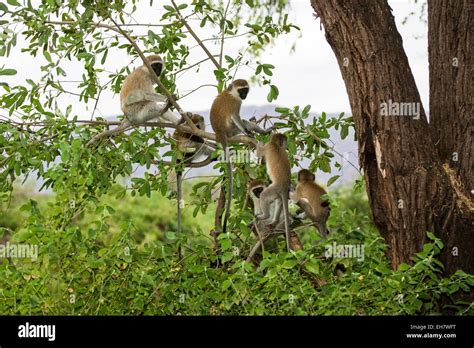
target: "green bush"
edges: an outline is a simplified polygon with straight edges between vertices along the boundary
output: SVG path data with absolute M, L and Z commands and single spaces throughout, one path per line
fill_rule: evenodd
M 432 233 L 427 234 L 431 241 L 414 258 L 412 266 L 404 264 L 396 271 L 391 270 L 385 255 L 386 246 L 367 216 L 367 198 L 348 189 L 331 191 L 332 209 L 329 227 L 332 233 L 327 241 L 322 241 L 315 230 L 307 229 L 299 232 L 305 247 L 302 251 L 287 253 L 281 237 L 279 252 L 265 252 L 259 266 L 244 261 L 254 240 L 246 226 L 246 215 L 242 217 L 240 233 L 221 234 L 219 238 L 220 252 L 217 256 L 208 232 L 212 226 L 212 216 L 199 215 L 195 218 L 185 208 L 183 232 L 187 238 L 174 234 L 175 208 L 166 198 L 153 194 L 151 198 L 126 196 L 118 202 L 111 196 L 103 197 L 103 208 L 92 210 L 86 209 L 75 217 L 66 229 L 58 230 L 48 217 L 56 213 L 50 197 L 39 196 L 27 201 L 24 194 L 18 195 L 9 208 L 2 207 L 3 225 L 6 217 L 21 216 L 14 224 L 6 224 L 11 232 L 10 243 L 31 243 L 40 245 L 37 260 L 17 259 L 2 259 L 0 266 L 0 314 L 80 315 L 283 315 L 356 315 L 437 314 L 447 309 L 459 314 L 474 314 L 473 304 L 449 301 L 452 296 L 473 286 L 474 277 L 460 271 L 448 278 L 442 278 L 442 265 L 436 258 L 443 245 Z M 325 258 L 325 245 L 338 244 L 364 244 L 364 260 L 359 262 L 357 258 Z M 184 243 L 184 258 L 180 261 L 176 255 L 177 241 Z M 356 201 L 356 207 L 348 209 Z

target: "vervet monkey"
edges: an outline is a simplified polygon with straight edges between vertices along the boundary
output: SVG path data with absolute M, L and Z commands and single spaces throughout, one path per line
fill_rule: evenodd
M 330 211 L 329 202 L 320 197 L 326 194 L 326 192 L 322 187 L 315 183 L 315 175 L 305 168 L 298 173 L 297 184 L 295 191 L 291 195 L 291 199 L 303 209 L 304 213 L 315 225 L 322 236 L 326 238 L 329 233 L 326 224 Z
M 87 146 L 91 145 L 102 138 L 121 133 L 132 125 L 138 125 L 154 119 L 165 122 L 169 122 L 175 125 L 182 123 L 184 119 L 180 119 L 168 109 L 170 105 L 166 97 L 160 94 L 156 93 L 154 87 L 155 81 L 152 76 L 146 65 L 141 65 L 128 75 L 123 84 L 121 89 L 120 96 L 121 109 L 125 117 L 119 126 L 114 129 L 103 132 L 96 135 L 88 142 Z M 158 78 L 163 70 L 163 59 L 158 55 L 151 55 L 146 57 Z
M 274 225 L 265 224 L 263 220 L 257 220 L 252 223 L 250 227 L 252 231 L 256 234 L 259 239 L 250 251 L 247 261 L 251 261 L 260 247 L 263 253 L 265 240 L 277 234 L 283 234 L 285 231 L 285 223 L 284 216 L 281 215 L 281 199 L 275 199 L 270 204 L 270 211 L 272 219 L 276 221 Z M 258 216 L 262 213 L 261 206 L 261 199 L 260 201 L 261 193 L 268 187 L 262 180 L 252 180 L 247 184 L 248 194 L 252 200 L 254 209 L 254 216 Z M 292 250 L 301 250 L 302 246 L 297 234 L 293 231 L 290 231 L 290 245 Z M 291 227 L 294 222 L 297 226 L 302 221 L 289 215 L 289 223 Z
M 207 157 L 217 148 L 209 143 L 206 143 L 202 137 L 176 129 L 174 133 L 173 132 L 173 137 L 176 141 L 177 149 L 182 155 L 182 159 L 186 162 L 195 162 L 204 156 Z M 196 114 L 192 114 L 190 118 L 193 123 L 194 123 L 199 130 L 205 131 L 205 123 L 204 118 L 200 115 Z
M 228 197 L 226 205 L 226 211 L 223 223 L 223 231 L 225 234 L 230 211 L 233 181 L 232 166 L 230 159 L 228 144 L 228 138 L 236 135 L 242 133 L 249 135 L 255 132 L 262 134 L 268 133 L 271 130 L 264 130 L 254 123 L 246 120 L 242 120 L 240 116 L 240 112 L 242 101 L 247 97 L 249 90 L 249 85 L 247 81 L 242 79 L 236 79 L 228 87 L 217 96 L 213 102 L 210 113 L 210 119 L 212 127 L 216 135 L 217 141 L 223 145 L 225 160 L 227 165 L 229 180 Z
M 281 201 L 279 212 L 278 210 L 272 220 L 275 220 L 281 214 L 281 206 L 283 208 L 285 227 L 285 233 L 287 245 L 287 251 L 290 251 L 289 215 L 288 202 L 291 183 L 291 168 L 286 150 L 288 145 L 287 139 L 285 135 L 276 133 L 272 135 L 269 142 L 264 145 L 260 142 L 257 146 L 257 156 L 264 158 L 266 164 L 267 172 L 271 180 L 271 185 L 266 188 L 260 195 L 260 201 L 261 213 L 256 218 L 267 221 L 271 216 L 271 205 L 276 199 Z M 270 225 L 276 222 L 270 221 Z

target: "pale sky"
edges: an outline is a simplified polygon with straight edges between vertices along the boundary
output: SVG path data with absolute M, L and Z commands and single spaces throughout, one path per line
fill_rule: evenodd
M 288 19 L 301 28 L 301 32 L 297 32 L 278 38 L 274 45 L 262 54 L 260 61 L 275 65 L 273 81 L 279 88 L 281 96 L 273 103 L 284 106 L 306 105 L 311 103 L 313 111 L 337 112 L 350 110 L 347 94 L 335 57 L 320 28 L 320 21 L 315 19 L 309 0 L 292 0 Z M 388 1 L 393 9 L 398 29 L 403 37 L 404 46 L 426 110 L 428 107 L 428 68 L 427 45 L 427 26 L 414 16 L 404 26 L 400 23 L 412 11 L 419 12 L 419 6 L 409 0 Z M 19 82 L 23 84 L 26 78 L 38 80 L 40 76 L 38 61 L 44 60 L 41 54 L 36 58 L 20 52 L 18 45 L 9 59 L 1 58 L 0 65 L 18 70 L 18 75 L 11 77 L 1 77 L 12 85 Z M 206 83 L 215 83 L 212 63 L 208 61 L 202 65 L 199 73 L 191 69 L 177 81 L 180 91 L 184 93 Z M 216 93 L 214 88 L 204 88 L 179 101 L 184 110 L 189 111 L 205 110 L 209 108 Z M 106 117 L 121 115 L 118 96 L 109 91 L 102 94 L 97 114 Z M 133 17 L 140 23 L 156 23 L 156 19 L 161 17 L 160 11 L 148 8 L 148 1 L 143 1 L 143 7 Z M 251 91 L 246 101 L 246 105 L 267 105 L 266 96 L 268 92 L 268 87 L 252 86 Z M 73 104 L 73 114 L 78 114 L 80 118 L 89 119 L 94 102 L 90 102 L 87 108 L 79 103 L 76 96 L 62 98 L 65 104 Z M 224 53 L 233 56 L 240 49 L 245 48 L 247 40 L 243 37 L 227 41 Z M 69 75 L 65 79 L 78 80 L 83 71 L 82 66 L 76 62 L 69 62 L 64 68 Z M 114 66 L 109 66 L 108 70 L 114 71 L 128 62 L 123 52 L 113 51 L 109 52 L 109 58 L 114 58 Z M 199 28 L 196 22 L 191 24 L 201 38 L 207 38 L 218 32 L 210 28 Z M 206 56 L 200 48 L 195 48 L 187 61 L 193 64 Z M 252 73 L 251 69 L 242 68 L 237 75 L 238 78 L 248 78 Z M 212 53 L 218 53 L 220 47 L 211 41 L 206 42 Z M 147 29 L 133 28 L 135 34 L 146 33 Z M 296 41 L 295 52 L 289 50 Z M 190 37 L 188 43 L 196 45 Z M 20 47 L 26 44 L 20 41 Z

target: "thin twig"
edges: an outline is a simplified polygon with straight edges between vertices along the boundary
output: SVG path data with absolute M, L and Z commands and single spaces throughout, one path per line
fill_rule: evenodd
M 194 89 L 180 97 L 180 99 L 184 99 L 185 98 L 191 94 L 204 87 L 213 87 L 217 88 L 217 86 L 212 84 L 205 84 L 203 85 L 202 85 Z
M 227 13 L 231 0 L 228 0 L 227 4 L 222 20 L 222 32 L 221 43 L 219 61 L 219 65 L 222 67 L 223 54 L 225 37 L 226 27 L 226 21 Z
M 221 66 L 207 48 L 195 33 L 187 22 L 183 17 L 180 12 L 179 9 L 174 0 L 171 0 L 172 4 L 176 11 L 178 17 L 181 21 L 182 23 L 187 29 L 192 36 L 205 52 L 217 68 L 218 69 L 222 68 L 221 67 Z
M 202 60 L 189 66 L 179 70 L 173 73 L 175 75 L 176 75 L 181 72 L 191 69 L 196 66 L 200 64 L 205 62 L 211 58 L 206 58 Z M 219 55 L 214 55 L 217 56 Z

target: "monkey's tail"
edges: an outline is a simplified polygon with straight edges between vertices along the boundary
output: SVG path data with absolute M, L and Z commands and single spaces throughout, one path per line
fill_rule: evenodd
M 289 211 L 288 204 L 289 194 L 288 192 L 284 192 L 281 196 L 283 206 L 283 210 L 285 223 L 285 233 L 287 248 L 287 252 L 290 252 L 291 248 L 290 230 L 289 215 Z
M 229 149 L 227 141 L 227 139 L 222 139 L 221 141 L 223 145 L 224 149 L 225 160 L 226 162 L 228 173 L 228 195 L 223 223 L 223 230 L 222 228 L 223 233 L 226 233 L 227 225 L 228 220 L 230 215 L 231 204 L 233 185 L 233 181 L 232 164 L 230 160 Z
M 177 163 L 176 173 L 177 187 L 177 198 L 178 202 L 177 207 L 177 228 L 178 238 L 179 236 L 180 240 L 178 243 L 178 254 L 179 260 L 182 260 L 181 231 L 182 232 L 181 216 L 182 214 L 181 208 L 182 204 L 182 179 L 183 169 L 181 166 L 181 161 L 180 159 Z

